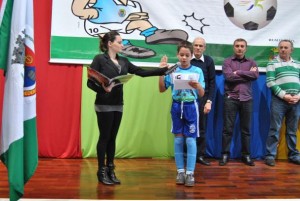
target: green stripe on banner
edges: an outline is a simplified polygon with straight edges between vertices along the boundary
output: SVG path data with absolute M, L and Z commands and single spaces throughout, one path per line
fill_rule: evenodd
M 55 58 L 74 59 L 83 59 L 83 60 L 87 59 L 89 60 L 93 58 L 93 56 L 99 52 L 99 39 L 97 38 L 89 38 L 67 37 L 60 37 L 52 36 L 51 39 L 51 58 Z
M 99 39 L 97 38 L 63 37 L 55 36 L 50 37 L 52 41 L 51 52 L 51 59 L 67 59 L 88 60 L 92 60 L 95 55 L 99 53 Z M 169 63 L 177 63 L 176 53 L 176 49 L 177 49 L 175 45 L 150 45 L 141 40 L 131 40 L 131 43 L 135 45 L 152 49 L 156 52 L 156 56 L 146 59 L 130 59 L 131 61 L 136 62 L 153 62 L 158 63 L 163 55 L 167 55 L 169 58 Z M 254 59 L 260 67 L 266 67 L 268 61 L 277 55 L 276 48 L 269 46 L 248 46 L 247 54 L 246 55 Z M 212 56 L 214 60 L 216 65 L 222 65 L 224 58 L 231 56 L 233 53 L 233 45 L 217 44 L 207 44 L 207 48 L 205 54 Z M 292 57 L 297 60 L 300 60 L 300 48 L 295 48 Z
M 90 38 L 70 37 L 66 37 L 52 36 L 51 39 L 51 58 L 56 59 L 73 59 L 92 60 L 95 55 L 99 53 L 99 38 Z M 130 59 L 131 61 L 142 62 L 159 62 L 161 57 L 165 55 L 170 56 L 170 62 L 175 63 L 177 62 L 176 53 L 176 48 L 174 48 L 174 45 L 149 45 L 144 43 L 146 42 L 139 40 L 129 40 L 134 45 L 143 47 L 150 48 L 156 51 L 156 56 L 151 58 L 145 59 Z M 172 54 L 175 57 L 171 58 Z
M 142 78 L 135 75 L 129 82 L 124 85 L 124 107 L 123 116 L 116 142 L 116 158 L 122 158 L 145 157 L 173 157 L 174 153 L 173 142 L 173 134 L 171 134 L 171 119 L 170 115 L 171 99 L 171 95 L 170 91 L 163 93 L 159 93 L 158 86 L 158 77 L 152 77 Z M 82 154 L 84 158 L 96 156 L 96 146 L 99 136 L 96 115 L 94 109 L 95 92 L 86 87 L 87 78 L 86 69 L 85 67 L 83 71 L 82 88 L 82 103 L 81 124 L 81 140 Z

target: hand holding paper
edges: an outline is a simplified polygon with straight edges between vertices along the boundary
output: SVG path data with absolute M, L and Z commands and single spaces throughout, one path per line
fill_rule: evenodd
M 191 86 L 191 87 L 195 89 L 199 89 L 201 87 L 199 85 L 201 84 L 199 82 L 195 80 L 192 80 L 187 83 Z

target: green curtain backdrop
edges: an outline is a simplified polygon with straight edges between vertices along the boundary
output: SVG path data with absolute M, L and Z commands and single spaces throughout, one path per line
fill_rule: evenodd
M 158 77 L 141 78 L 135 75 L 129 82 L 124 85 L 124 113 L 117 139 L 116 157 L 121 158 L 144 157 L 173 157 L 173 136 L 170 132 L 171 128 L 171 122 L 170 115 L 171 97 L 170 90 L 164 93 L 160 94 L 158 90 Z M 253 83 L 254 102 L 252 128 L 252 135 L 251 156 L 255 158 L 263 158 L 265 151 L 265 142 L 268 134 L 269 126 L 269 122 L 271 94 L 265 83 L 266 75 L 262 72 L 257 81 Z M 83 68 L 83 73 L 81 117 L 81 148 L 83 157 L 96 157 L 96 146 L 99 134 L 98 132 L 96 116 L 94 110 L 94 105 L 95 93 L 86 87 L 86 68 Z M 223 122 L 222 118 L 223 110 L 224 80 L 222 72 L 217 72 L 216 79 L 216 93 L 212 110 L 208 117 L 207 150 L 208 156 L 216 158 L 220 156 L 221 152 L 221 145 Z M 233 141 L 231 147 L 231 157 L 236 158 L 240 157 L 240 136 L 238 127 L 235 128 Z M 281 132 L 280 141 L 278 149 L 278 159 L 287 158 L 284 124 Z M 299 147 L 300 138 L 298 138 L 298 149 Z
M 160 93 L 158 89 L 158 77 L 152 77 L 142 78 L 135 75 L 129 82 L 124 85 L 124 106 L 123 117 L 117 138 L 116 145 L 116 158 L 122 158 L 145 157 L 171 157 L 174 155 L 173 146 L 173 136 L 170 131 L 171 129 L 170 109 L 171 105 L 171 95 L 170 90 L 164 93 Z M 96 93 L 89 89 L 86 85 L 86 68 L 83 69 L 81 119 L 81 140 L 82 154 L 83 158 L 90 157 L 96 157 L 96 146 L 99 135 L 97 124 L 96 115 L 94 109 L 94 102 Z

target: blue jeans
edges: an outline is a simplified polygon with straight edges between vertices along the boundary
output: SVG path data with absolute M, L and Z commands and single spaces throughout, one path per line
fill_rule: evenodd
M 175 159 L 177 170 L 184 169 L 184 164 L 183 149 L 184 141 L 186 141 L 187 153 L 187 160 L 186 171 L 193 172 L 194 172 L 196 164 L 196 156 L 197 150 L 196 143 L 196 139 L 191 137 L 185 137 L 181 136 L 183 137 L 175 137 L 174 144 Z
M 297 135 L 296 137 L 298 127 L 300 112 L 300 103 L 294 104 L 290 104 L 283 100 L 273 95 L 272 95 L 270 124 L 270 127 L 266 143 L 266 159 L 275 159 L 277 151 L 277 147 L 279 139 L 279 132 L 284 117 L 285 117 L 286 129 L 286 140 L 289 152 L 287 157 L 291 160 L 300 160 L 300 154 L 296 147 L 297 139 Z
M 243 101 L 235 100 L 226 96 L 224 98 L 224 109 L 223 118 L 224 118 L 222 138 L 222 154 L 230 154 L 230 147 L 234 129 L 236 118 L 239 112 L 240 124 L 242 147 L 242 151 L 241 149 L 242 156 L 245 156 L 250 155 L 250 130 L 252 111 L 252 100 L 247 101 Z

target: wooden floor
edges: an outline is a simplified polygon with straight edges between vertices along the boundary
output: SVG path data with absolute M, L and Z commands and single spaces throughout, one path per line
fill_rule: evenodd
M 195 187 L 187 187 L 175 184 L 175 179 L 176 173 L 174 159 L 116 159 L 116 174 L 122 182 L 122 185 L 106 186 L 98 183 L 96 175 L 97 167 L 97 159 L 46 159 L 40 158 L 37 170 L 32 178 L 26 185 L 24 198 L 63 199 L 129 199 L 133 200 L 146 199 L 224 199 L 262 199 L 271 198 L 275 199 L 290 198 L 300 198 L 300 166 L 289 163 L 285 160 L 277 162 L 275 167 L 266 166 L 262 161 L 256 161 L 256 166 L 252 167 L 246 166 L 239 161 L 232 161 L 226 166 L 219 166 L 216 160 L 212 159 L 212 166 L 205 166 L 197 164 L 195 175 L 196 183 Z M 7 171 L 4 165 L 0 162 L 0 198 L 8 198 L 8 193 Z

